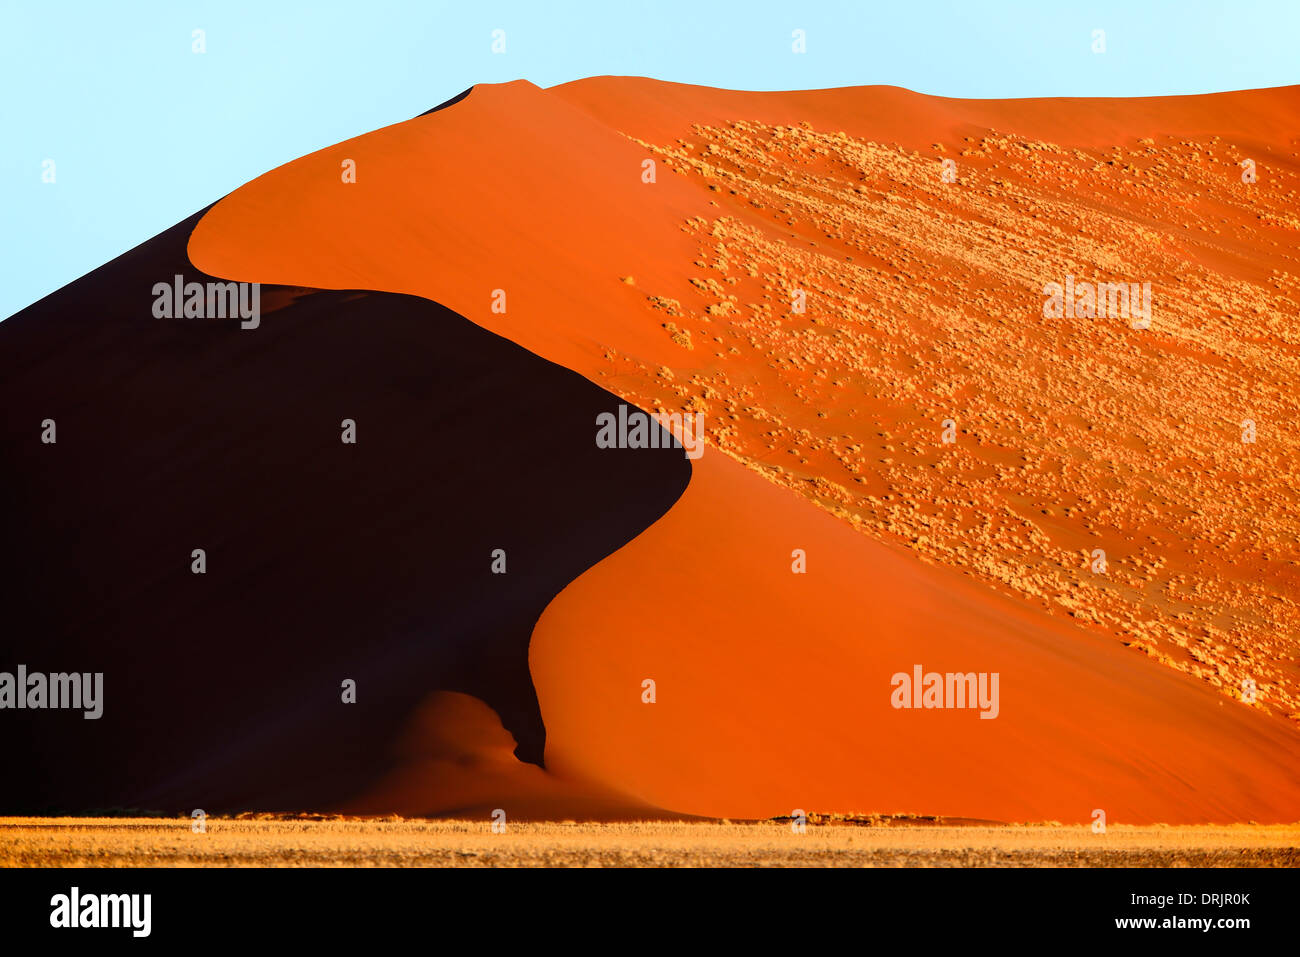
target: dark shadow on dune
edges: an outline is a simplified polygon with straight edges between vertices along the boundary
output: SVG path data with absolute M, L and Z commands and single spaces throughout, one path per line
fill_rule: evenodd
M 596 415 L 619 404 L 614 395 L 425 299 L 385 293 L 264 288 L 261 327 L 245 331 L 236 320 L 152 318 L 153 284 L 181 272 L 190 282 L 210 279 L 191 266 L 184 250 L 197 215 L 0 324 L 0 497 L 4 529 L 0 576 L 0 671 L 104 672 L 104 717 L 89 722 L 78 712 L 0 710 L 0 814 L 129 806 L 171 811 L 329 808 L 362 791 L 391 766 L 390 745 L 420 700 L 436 689 L 474 694 L 498 712 L 524 760 L 541 764 L 545 734 L 526 662 L 530 632 L 546 604 L 580 573 L 633 538 L 667 511 L 685 489 L 691 470 L 680 450 L 602 450 L 595 447 Z M 57 443 L 41 444 L 43 419 L 56 420 Z M 343 680 L 357 681 L 357 704 L 341 703 Z M 344 418 L 356 420 L 357 444 L 340 441 Z M 190 571 L 195 548 L 206 550 L 207 574 Z M 493 574 L 491 552 L 505 549 L 507 574 Z
M 417 116 L 427 116 L 458 103 L 466 98 L 472 91 L 474 87 L 471 87 L 428 110 Z

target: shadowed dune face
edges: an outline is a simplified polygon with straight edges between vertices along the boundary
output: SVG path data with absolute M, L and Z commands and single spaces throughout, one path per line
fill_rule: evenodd
M 241 330 L 238 320 L 153 318 L 151 287 L 178 274 L 202 282 L 184 252 L 195 216 L 0 325 L 0 485 L 6 508 L 0 671 L 104 672 L 104 716 L 87 722 L 80 712 L 4 711 L 0 735 L 7 768 L 0 806 L 12 810 L 120 808 L 295 809 L 339 806 L 398 773 L 411 758 L 409 727 L 437 690 L 481 699 L 497 728 L 490 747 L 517 797 L 533 787 L 519 760 L 541 763 L 545 735 L 526 662 L 530 633 L 543 608 L 567 583 L 660 517 L 686 487 L 690 466 L 680 450 L 597 449 L 592 439 L 598 413 L 618 408 L 613 395 L 426 300 L 395 294 L 265 287 L 260 327 Z M 549 778 L 542 787 L 551 801 L 575 791 Z M 398 808 L 418 814 L 439 807 L 415 797 Z M 206 550 L 206 573 L 192 574 L 192 549 Z M 44 419 L 57 423 L 57 443 L 40 442 Z M 342 443 L 344 418 L 356 421 L 356 444 Z M 342 703 L 343 680 L 356 681 L 356 704 Z M 505 574 L 493 574 L 493 550 L 504 550 Z M 465 731 L 484 723 L 462 708 Z
M 818 809 L 1083 821 L 1098 807 L 1125 821 L 1294 820 L 1300 812 L 1300 738 L 1293 724 L 1296 582 L 1284 553 L 1294 515 L 1289 469 L 1296 224 L 1295 89 L 1157 101 L 944 101 L 887 88 L 747 95 L 633 79 L 601 78 L 544 91 L 525 83 L 478 87 L 454 107 L 302 158 L 234 192 L 198 223 L 189 252 L 203 269 L 234 279 L 385 289 L 426 296 L 647 408 L 705 412 L 710 448 L 669 516 L 563 592 L 540 620 L 531 655 L 551 766 L 586 775 L 673 810 L 740 816 Z M 967 712 L 892 710 L 890 677 L 919 663 L 935 671 L 1000 672 L 1003 707 L 995 721 Z M 1152 326 L 1139 335 L 1120 320 L 1045 318 L 1043 286 L 1067 278 L 1155 285 Z M 1244 447 L 1237 432 L 1249 409 L 1276 427 L 1267 442 Z M 1247 190 L 1237 155 L 1251 154 L 1273 185 Z M 1223 694 L 1250 674 L 1264 691 L 1254 708 Z M 1113 571 L 1089 578 L 1091 548 L 1106 548 Z M 358 183 L 339 185 L 341 158 L 357 160 Z M 642 679 L 659 681 L 655 705 L 641 703 Z M 941 444 L 943 419 L 954 418 L 957 442 Z M 495 289 L 509 295 L 505 314 L 490 312 Z M 792 550 L 807 553 L 807 573 L 792 573 Z M 942 158 L 954 159 L 955 182 L 941 180 Z M 806 312 L 791 309 L 795 290 L 808 294 Z

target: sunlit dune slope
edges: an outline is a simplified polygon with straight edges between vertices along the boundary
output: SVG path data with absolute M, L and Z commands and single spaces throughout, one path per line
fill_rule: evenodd
M 566 773 L 600 776 L 657 805 L 700 814 L 760 817 L 813 808 L 935 814 L 997 820 L 1087 820 L 1095 808 L 1120 821 L 1286 820 L 1296 815 L 1296 735 L 1289 726 L 1256 714 L 1106 639 L 987 591 L 952 570 L 924 565 L 764 482 L 725 457 L 705 454 L 680 502 L 635 542 L 590 570 L 551 604 L 535 630 L 529 656 L 548 734 L 547 766 Z M 1001 706 L 996 719 L 980 719 L 978 710 L 908 710 L 891 708 L 889 678 L 918 664 L 939 672 L 998 672 Z M 807 573 L 791 575 L 791 547 L 807 551 Z M 655 680 L 656 703 L 643 705 L 639 691 L 645 678 Z
M 648 409 L 704 412 L 710 444 L 681 500 L 657 525 L 563 591 L 537 625 L 529 659 L 547 732 L 547 762 L 673 810 L 741 816 L 819 809 L 1087 821 L 1095 808 L 1124 821 L 1294 820 L 1300 813 L 1300 736 L 1296 732 L 1294 502 L 1296 151 L 1295 89 L 1169 100 L 956 102 L 885 88 L 749 95 L 635 79 L 599 78 L 544 91 L 524 82 L 476 88 L 458 104 L 294 161 L 227 196 L 194 229 L 189 255 L 205 271 L 242 280 L 391 290 L 427 296 Z M 1000 715 L 890 708 L 890 677 L 913 667 L 1001 674 Z M 1044 317 L 1043 285 L 1067 279 L 1152 283 L 1151 328 L 1110 317 Z M 1260 689 L 1254 706 L 1236 700 L 1247 677 Z M 656 703 L 641 703 L 643 679 L 659 683 Z M 1241 182 L 1244 158 L 1258 164 L 1259 182 Z M 807 574 L 791 572 L 792 550 L 807 553 Z M 1243 419 L 1257 424 L 1258 441 L 1243 443 Z M 340 167 L 355 160 L 357 183 L 342 182 Z

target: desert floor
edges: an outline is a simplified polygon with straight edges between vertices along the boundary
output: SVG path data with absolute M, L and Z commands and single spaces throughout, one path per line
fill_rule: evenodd
M 207 820 L 205 833 L 193 834 L 188 818 L 0 818 L 0 867 L 90 866 L 582 866 L 1015 867 L 1199 866 L 1260 867 L 1300 865 L 1300 826 L 1110 826 L 1105 834 L 1094 834 L 1088 826 L 1032 825 L 866 825 L 859 823 L 809 824 L 803 834 L 794 833 L 789 822 L 512 823 L 498 835 L 486 821 L 246 817 Z

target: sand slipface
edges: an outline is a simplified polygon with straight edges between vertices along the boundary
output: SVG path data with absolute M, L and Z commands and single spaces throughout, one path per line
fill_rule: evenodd
M 805 809 L 1079 822 L 1289 822 L 1300 818 L 1300 694 L 1293 671 L 1297 576 L 1288 545 L 1299 535 L 1290 470 L 1295 389 L 1296 88 L 1138 101 L 954 101 L 883 88 L 750 95 L 627 78 L 597 78 L 545 91 L 525 82 L 479 87 L 445 109 L 301 158 L 233 192 L 199 220 L 188 245 L 192 263 L 215 277 L 325 288 L 364 288 L 423 296 L 644 408 L 704 414 L 709 444 L 680 500 L 650 528 L 567 586 L 536 622 L 528 659 L 546 732 L 546 773 L 592 782 L 642 804 L 687 813 L 760 818 Z M 996 719 L 969 708 L 891 707 L 891 676 L 914 670 L 999 675 Z M 1150 283 L 1149 322 L 1089 309 L 1052 312 L 1043 290 L 1065 284 Z M 337 183 L 343 156 L 357 161 L 357 183 Z M 1238 164 L 1249 157 L 1263 174 L 1248 184 Z

